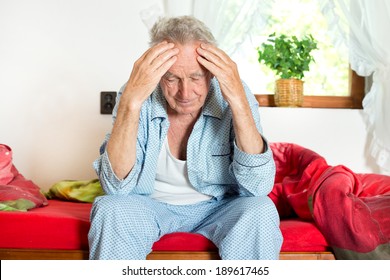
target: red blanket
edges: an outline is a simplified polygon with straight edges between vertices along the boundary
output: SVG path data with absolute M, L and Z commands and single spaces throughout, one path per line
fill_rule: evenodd
M 316 183 L 311 186 L 310 190 L 309 199 L 311 202 L 312 213 L 315 221 L 321 231 L 333 247 L 336 257 L 343 259 L 390 259 L 390 177 L 381 175 L 367 174 L 356 174 L 347 168 L 342 166 L 330 167 L 324 172 Z
M 17 210 L 26 211 L 33 208 L 43 206 L 48 204 L 46 197 L 41 192 L 40 188 L 30 180 L 27 180 L 15 167 L 12 162 L 12 151 L 10 147 L 0 143 L 0 210 L 7 211 L 12 211 Z
M 294 144 L 275 143 L 271 145 L 277 167 L 277 175 L 274 189 L 270 196 L 276 204 L 281 215 L 291 215 L 295 214 L 304 219 L 314 220 L 317 225 L 333 249 L 337 259 L 390 259 L 390 176 L 375 174 L 357 174 L 343 166 L 329 166 L 321 156 L 309 150 Z

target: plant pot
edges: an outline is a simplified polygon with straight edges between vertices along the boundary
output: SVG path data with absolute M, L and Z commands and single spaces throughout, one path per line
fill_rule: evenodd
M 275 82 L 275 89 L 274 98 L 276 106 L 281 107 L 301 107 L 303 103 L 303 81 L 301 80 L 295 79 L 280 79 Z

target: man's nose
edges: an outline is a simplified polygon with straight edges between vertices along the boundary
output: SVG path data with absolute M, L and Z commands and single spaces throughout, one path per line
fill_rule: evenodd
M 185 99 L 189 97 L 190 89 L 190 84 L 188 80 L 186 79 L 182 79 L 180 82 L 180 88 L 179 86 L 180 93 L 182 98 Z

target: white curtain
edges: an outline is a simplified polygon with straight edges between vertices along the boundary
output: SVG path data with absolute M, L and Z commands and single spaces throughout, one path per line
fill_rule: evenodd
M 343 41 L 349 50 L 351 67 L 359 76 L 368 76 L 372 75 L 373 79 L 372 86 L 363 101 L 363 109 L 367 122 L 367 129 L 370 139 L 370 152 L 383 174 L 390 174 L 390 38 L 389 34 L 390 22 L 390 1 L 386 0 L 333 0 L 329 1 L 318 1 L 322 5 L 322 11 L 327 17 L 331 32 L 337 42 Z
M 266 25 L 274 0 L 161 0 L 149 8 L 141 11 L 141 18 L 147 27 L 150 28 L 160 16 L 172 16 L 191 15 L 201 20 L 210 28 L 218 43 L 219 47 L 231 55 L 236 51 L 247 37 L 253 34 L 259 34 Z

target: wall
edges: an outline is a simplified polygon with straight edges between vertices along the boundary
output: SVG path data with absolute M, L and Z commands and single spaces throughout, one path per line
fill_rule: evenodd
M 370 156 L 368 154 L 368 142 L 363 110 L 341 109 L 322 109 L 300 108 L 261 108 L 259 109 L 263 125 L 264 133 L 270 142 L 292 142 L 311 149 L 324 156 L 330 165 L 344 165 L 356 172 L 366 173 L 367 172 L 379 172 Z
M 90 179 L 96 176 L 91 165 L 98 153 L 98 149 L 105 135 L 111 128 L 111 117 L 99 113 L 99 91 L 118 90 L 128 77 L 134 62 L 143 52 L 147 46 L 148 33 L 139 16 L 139 11 L 154 4 L 153 0 L 134 1 L 120 0 L 103 1 L 89 0 L 80 1 L 76 0 L 0 0 L 0 142 L 12 147 L 14 154 L 14 164 L 24 176 L 34 181 L 44 189 L 48 189 L 55 182 L 66 179 Z M 260 108 L 266 134 L 271 141 L 284 141 L 295 142 L 310 147 L 327 156 L 330 163 L 343 163 L 359 171 L 371 171 L 372 167 L 365 162 L 365 130 L 359 110 L 335 110 Z
M 0 143 L 5 143 L 12 147 L 14 154 L 14 162 L 20 172 L 46 189 L 60 179 L 86 179 L 96 176 L 90 164 L 96 158 L 99 146 L 106 132 L 110 129 L 111 117 L 99 114 L 100 91 L 111 90 L 117 91 L 128 77 L 134 62 L 143 52 L 147 46 L 148 38 L 147 30 L 139 16 L 139 11 L 150 6 L 153 0 L 134 1 L 122 0 L 105 1 L 85 0 L 0 0 Z

